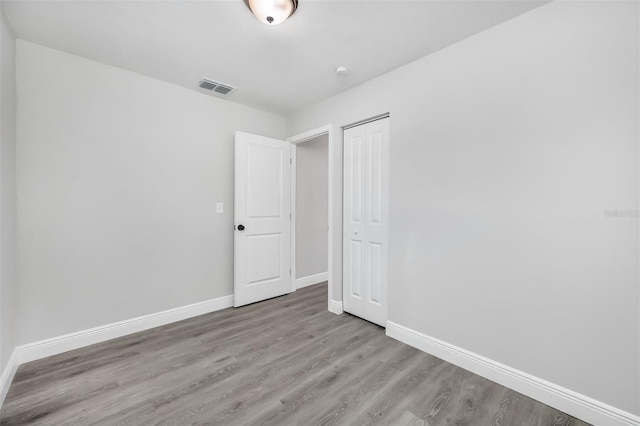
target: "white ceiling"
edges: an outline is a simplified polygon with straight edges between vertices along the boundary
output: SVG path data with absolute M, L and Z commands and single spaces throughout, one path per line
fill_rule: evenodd
M 518 0 L 500 1 L 490 0 L 376 1 L 300 0 L 298 11 L 287 21 L 277 26 L 267 26 L 254 18 L 241 0 L 206 1 L 170 0 L 90 1 L 86 0 L 64 1 L 2 1 L 4 11 L 17 37 L 30 41 L 196 90 L 199 80 L 204 77 L 239 87 L 227 99 L 284 114 L 335 94 L 530 10 L 544 2 Z M 336 76 L 335 68 L 345 66 L 351 71 L 345 76 Z

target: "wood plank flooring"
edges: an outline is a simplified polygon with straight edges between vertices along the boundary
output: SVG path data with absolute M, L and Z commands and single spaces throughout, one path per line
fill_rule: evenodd
M 2 425 L 336 425 L 351 424 L 374 425 L 587 425 L 582 422 L 504 387 L 385 336 L 384 329 L 347 314 L 338 316 L 327 312 L 327 284 L 320 284 L 296 291 L 292 294 L 237 309 L 231 308 L 29 363 L 19 368 L 0 415 Z

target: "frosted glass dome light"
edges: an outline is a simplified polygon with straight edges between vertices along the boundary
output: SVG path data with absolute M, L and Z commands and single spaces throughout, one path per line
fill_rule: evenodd
M 296 11 L 298 4 L 298 0 L 244 0 L 245 3 L 254 15 L 262 22 L 271 25 L 276 25 L 282 23 Z

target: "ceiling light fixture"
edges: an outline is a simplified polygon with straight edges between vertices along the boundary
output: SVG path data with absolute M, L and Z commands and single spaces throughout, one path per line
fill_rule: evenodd
M 290 17 L 296 10 L 298 5 L 298 0 L 244 0 L 244 2 L 251 11 L 261 22 L 272 25 L 280 24 Z

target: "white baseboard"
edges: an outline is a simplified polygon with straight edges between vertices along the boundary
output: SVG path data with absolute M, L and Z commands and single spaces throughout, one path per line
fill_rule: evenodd
M 320 283 L 328 280 L 328 272 L 320 273 L 300 278 L 295 279 L 296 289 L 298 289 Z
M 328 310 L 333 313 L 339 315 L 344 313 L 343 306 L 343 302 L 341 301 L 330 300 L 329 304 L 329 308 Z
M 0 379 L 0 408 L 3 404 L 10 387 L 12 381 L 18 368 L 19 364 L 19 358 L 18 353 L 15 348 L 2 372 Z
M 69 334 L 16 347 L 18 358 L 18 364 L 21 364 L 105 341 L 175 322 L 223 309 L 233 306 L 233 294 L 201 302 L 127 320 Z
M 443 341 L 392 322 L 388 320 L 386 330 L 388 336 L 498 383 L 562 411 L 572 416 L 595 425 L 620 426 L 634 426 L 640 425 L 640 417 L 547 381 Z

